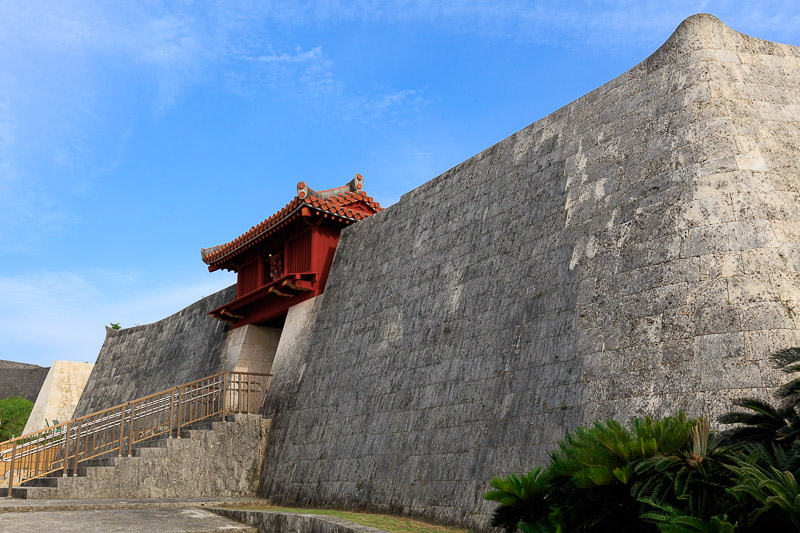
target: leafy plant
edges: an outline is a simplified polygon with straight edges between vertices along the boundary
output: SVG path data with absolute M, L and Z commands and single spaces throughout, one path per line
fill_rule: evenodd
M 630 432 L 617 421 L 609 420 L 604 423 L 597 422 L 590 428 L 578 427 L 559 444 L 559 450 L 551 455 L 551 470 L 555 476 L 567 476 L 578 488 L 590 488 L 594 486 L 622 483 L 626 484 L 630 481 L 633 471 L 633 462 L 648 457 L 652 457 L 659 453 L 671 453 L 680 449 L 688 441 L 694 422 L 687 419 L 683 412 L 677 415 L 658 420 L 648 417 L 641 419 L 634 419 L 631 424 L 632 428 Z
M 730 523 L 726 514 L 712 516 L 707 521 L 688 514 L 667 504 L 660 503 L 650 500 L 643 501 L 659 511 L 644 512 L 641 516 L 645 521 L 655 524 L 661 533 L 688 533 L 692 532 L 715 533 L 735 533 L 737 523 Z
M 636 466 L 636 473 L 639 480 L 632 489 L 632 493 L 639 501 L 649 504 L 664 504 L 685 514 L 704 520 L 711 520 L 720 505 L 730 498 L 726 490 L 732 483 L 733 475 L 728 467 L 735 464 L 736 453 L 732 449 L 720 445 L 718 439 L 712 437 L 709 420 L 701 417 L 691 429 L 689 442 L 679 450 L 668 454 L 663 454 L 642 460 Z
M 579 488 L 589 488 L 600 485 L 619 484 L 627 484 L 631 479 L 634 461 L 654 456 L 658 453 L 671 453 L 680 448 L 688 439 L 693 422 L 687 421 L 685 414 L 681 413 L 674 417 L 668 417 L 656 421 L 649 417 L 633 420 L 631 433 L 615 420 L 609 420 L 604 423 L 597 422 L 590 428 L 578 427 L 560 443 L 558 452 L 551 455 L 551 470 L 555 476 L 567 476 Z
M 735 485 L 727 490 L 742 503 L 749 503 L 748 524 L 756 530 L 766 530 L 778 527 L 800 529 L 800 489 L 798 485 L 797 474 L 780 468 L 797 462 L 797 453 L 789 455 L 777 446 L 771 454 L 762 447 L 754 446 L 749 455 L 739 457 L 735 466 L 730 467 L 731 471 L 738 476 Z
M 11 439 L 14 436 L 19 436 L 23 431 L 34 405 L 30 400 L 16 396 L 0 400 L 0 442 Z
M 760 399 L 746 398 L 734 400 L 734 409 L 719 420 L 734 427 L 716 436 L 707 418 L 689 419 L 682 413 L 661 419 L 645 418 L 631 421 L 629 430 L 619 422 L 611 420 L 577 428 L 560 442 L 547 467 L 534 469 L 526 476 L 508 476 L 491 480 L 496 490 L 485 493 L 485 498 L 502 504 L 495 512 L 493 525 L 503 527 L 507 533 L 517 530 L 528 533 L 587 531 L 643 532 L 650 531 L 674 532 L 741 533 L 780 530 L 800 531 L 800 378 L 792 379 L 777 391 L 779 406 Z M 800 373 L 800 347 L 779 351 L 772 356 L 773 363 L 788 374 Z
M 770 356 L 771 361 L 775 367 L 788 374 L 795 374 L 800 372 L 800 348 L 796 347 L 781 350 Z M 776 391 L 776 396 L 784 400 L 789 405 L 797 406 L 800 402 L 800 378 L 795 378 L 783 385 Z
M 542 519 L 548 512 L 549 504 L 546 500 L 549 489 L 549 473 L 538 467 L 523 475 L 511 474 L 504 477 L 495 477 L 490 480 L 490 484 L 494 489 L 483 494 L 484 499 L 500 503 L 500 507 L 495 510 L 492 521 L 492 527 L 502 527 L 508 533 L 513 533 L 520 522 L 531 524 Z
M 785 448 L 790 447 L 800 436 L 800 416 L 797 411 L 800 404 L 800 378 L 794 378 L 777 390 L 775 394 L 781 403 L 777 406 L 756 398 L 742 398 L 732 401 L 735 406 L 745 409 L 745 411 L 730 411 L 719 418 L 720 423 L 735 426 L 723 433 L 723 439 L 728 442 L 757 442 L 767 446 L 771 443 L 776 443 Z M 769 357 L 775 367 L 788 374 L 800 373 L 800 348 L 794 347 L 777 352 Z
M 556 526 L 568 531 L 589 529 L 612 528 L 622 531 L 645 531 L 655 528 L 639 519 L 641 505 L 632 489 L 639 485 L 635 470 L 638 463 L 645 459 L 676 452 L 688 441 L 695 420 L 688 420 L 683 412 L 678 415 L 657 420 L 650 417 L 632 420 L 630 432 L 617 421 L 597 422 L 589 428 L 577 428 L 559 444 L 559 450 L 551 455 L 550 470 L 556 483 L 561 486 L 550 496 L 555 505 L 549 520 Z
M 740 398 L 732 401 L 735 406 L 746 409 L 746 411 L 731 411 L 719 417 L 719 422 L 728 425 L 737 425 L 723 433 L 723 439 L 729 443 L 738 443 L 751 442 L 760 443 L 767 446 L 774 442 L 786 445 L 791 445 L 797 437 L 800 426 L 800 420 L 793 405 L 781 407 L 776 407 L 765 401 L 754 398 Z

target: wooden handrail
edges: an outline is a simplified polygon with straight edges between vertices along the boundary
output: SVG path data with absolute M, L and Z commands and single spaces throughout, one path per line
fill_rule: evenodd
M 236 372 L 219 373 L 149 395 L 106 409 L 0 443 L 0 480 L 8 479 L 8 497 L 11 497 L 13 485 L 61 471 L 65 477 L 71 472 L 76 475 L 79 464 L 91 459 L 114 453 L 122 456 L 125 449 L 130 456 L 134 444 L 165 434 L 180 438 L 183 426 L 214 416 L 235 413 L 257 413 L 261 411 L 271 382 L 272 374 Z

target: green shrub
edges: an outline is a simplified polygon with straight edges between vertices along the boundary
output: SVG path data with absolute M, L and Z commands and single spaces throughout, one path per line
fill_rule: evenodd
M 19 397 L 12 397 L 0 400 L 0 442 L 8 440 L 14 436 L 20 436 L 33 408 L 34 404 L 29 400 Z
M 517 528 L 519 522 L 532 523 L 542 519 L 548 511 L 549 504 L 545 499 L 549 489 L 549 474 L 537 467 L 525 475 L 510 474 L 504 477 L 495 477 L 490 480 L 490 485 L 496 490 L 488 491 L 483 495 L 486 500 L 497 502 L 501 504 L 494 514 L 492 522 L 492 527 L 502 527 L 508 533 L 513 533 Z
M 595 422 L 591 427 L 578 427 L 560 442 L 547 467 L 538 467 L 526 475 L 492 479 L 493 490 L 483 496 L 500 504 L 493 517 L 493 525 L 503 527 L 507 533 L 518 530 L 524 533 L 590 531 L 639 532 L 705 532 L 712 533 L 778 531 L 800 531 L 800 378 L 793 378 L 776 392 L 781 404 L 775 406 L 763 400 L 748 398 L 734 400 L 733 405 L 739 409 L 723 415 L 719 422 L 733 426 L 721 435 L 712 434 L 708 419 L 687 419 L 683 413 L 661 419 L 645 418 L 631 421 L 629 430 L 618 421 Z M 777 352 L 772 358 L 776 366 L 788 374 L 800 373 L 800 347 Z

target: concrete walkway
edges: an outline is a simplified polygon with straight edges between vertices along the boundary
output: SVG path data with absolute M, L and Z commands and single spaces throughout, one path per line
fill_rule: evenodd
M 269 504 L 263 500 L 240 498 L 221 498 L 217 499 L 197 498 L 174 500 L 145 499 L 133 500 L 24 500 L 0 498 L 0 531 L 4 533 L 39 531 L 50 533 L 74 532 L 87 533 L 121 532 L 183 533 L 230 532 L 257 533 L 257 529 L 211 513 L 202 507 L 226 505 L 255 506 Z

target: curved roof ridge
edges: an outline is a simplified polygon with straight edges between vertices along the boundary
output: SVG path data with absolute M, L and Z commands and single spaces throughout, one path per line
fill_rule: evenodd
M 353 203 L 361 202 L 375 213 L 382 211 L 382 207 L 363 191 L 363 176 L 356 174 L 354 178 L 344 186 L 321 191 L 316 191 L 310 188 L 305 181 L 300 181 L 297 185 L 297 194 L 293 199 L 277 212 L 228 243 L 201 249 L 201 258 L 206 264 L 210 265 L 230 256 L 255 240 L 272 233 L 302 208 L 307 208 L 353 222 L 363 219 L 368 215 L 364 211 L 349 208 Z

